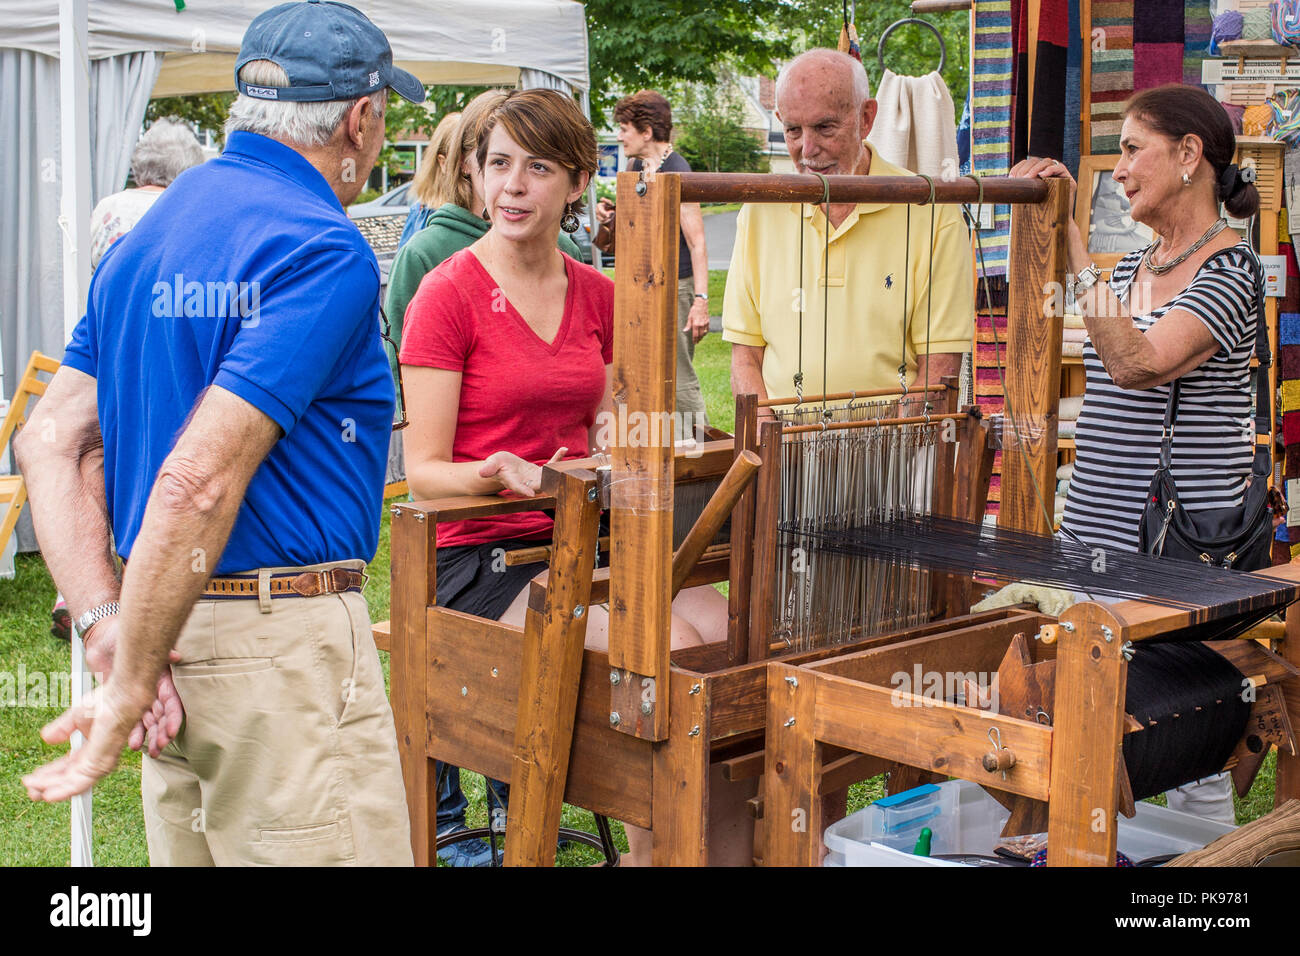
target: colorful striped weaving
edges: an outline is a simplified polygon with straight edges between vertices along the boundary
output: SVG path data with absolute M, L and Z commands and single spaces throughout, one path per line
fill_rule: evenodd
M 972 163 L 975 174 L 981 176 L 1005 176 L 1009 170 L 1011 138 L 1012 66 L 1011 0 L 973 0 L 975 29 L 974 36 L 972 95 Z M 1010 213 L 1009 206 L 994 207 L 994 229 L 981 232 L 984 266 L 988 276 L 1005 276 L 1007 269 Z
M 1090 153 L 1094 155 L 1118 154 L 1123 104 L 1134 92 L 1134 0 L 1095 0 L 1092 6 L 1090 139 Z

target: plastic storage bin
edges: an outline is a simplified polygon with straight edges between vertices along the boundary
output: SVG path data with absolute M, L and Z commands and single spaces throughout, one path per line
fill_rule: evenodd
M 921 827 L 929 826 L 933 833 L 932 854 L 961 853 L 991 855 L 1010 813 L 978 785 L 968 781 L 952 780 L 897 795 L 898 801 L 880 808 L 880 800 L 828 827 L 823 837 L 829 852 L 823 865 L 833 867 L 856 866 L 940 866 L 963 865 L 955 862 L 911 855 Z M 1134 819 L 1119 817 L 1117 845 L 1136 864 L 1153 857 L 1196 850 L 1235 828 L 1148 803 L 1138 803 Z M 885 832 L 886 820 L 896 826 L 893 834 Z M 938 807 L 939 812 L 920 819 Z

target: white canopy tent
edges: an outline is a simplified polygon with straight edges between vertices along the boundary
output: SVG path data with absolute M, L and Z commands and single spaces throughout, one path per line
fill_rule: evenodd
M 244 29 L 254 17 L 280 0 L 187 0 L 180 11 L 173 0 L 0 0 L 0 89 L 0 182 L 7 184 L 0 196 L 0 383 L 13 382 L 33 349 L 58 358 L 84 309 L 89 280 L 89 219 L 94 203 L 124 187 L 148 100 L 156 97 L 233 90 L 234 64 Z M 579 94 L 586 107 L 589 87 L 585 13 L 581 2 L 566 0 L 352 0 L 388 36 L 396 63 L 428 84 L 491 85 L 556 88 Z M 90 794 L 73 805 L 72 863 L 91 865 Z M 80 638 L 73 636 L 73 694 L 89 688 Z M 29 547 L 32 542 L 29 519 L 19 528 Z

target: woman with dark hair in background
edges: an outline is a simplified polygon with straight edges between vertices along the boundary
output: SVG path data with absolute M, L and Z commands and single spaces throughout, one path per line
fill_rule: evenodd
M 690 438 L 694 424 L 707 425 L 706 407 L 693 361 L 696 344 L 710 331 L 708 297 L 708 256 L 701 208 L 698 203 L 683 203 L 680 207 L 676 388 L 676 409 L 678 416 L 690 416 L 681 420 L 679 435 Z M 678 173 L 691 171 L 690 164 L 672 149 L 671 136 L 673 126 L 671 108 L 665 97 L 653 90 L 642 90 L 618 101 L 613 114 L 619 125 L 618 137 L 629 160 L 629 171 L 647 170 Z M 595 211 L 596 220 L 602 225 L 595 244 L 607 252 L 615 252 L 613 243 L 615 206 L 607 200 L 600 200 Z
M 1262 267 L 1250 245 L 1235 234 L 1220 215 L 1220 202 L 1232 217 L 1247 218 L 1259 211 L 1259 192 L 1233 163 L 1235 140 L 1231 123 L 1221 105 L 1202 89 L 1171 84 L 1138 93 L 1126 106 L 1114 178 L 1129 199 L 1131 219 L 1153 229 L 1155 242 L 1122 258 L 1107 284 L 1100 283 L 1077 224 L 1070 220 L 1068 244 L 1070 272 L 1077 277 L 1074 292 L 1089 335 L 1083 351 L 1087 385 L 1075 435 L 1076 454 L 1061 531 L 1091 546 L 1137 551 L 1139 523 L 1160 453 L 1164 416 L 1173 380 L 1180 381 L 1171 469 L 1188 512 L 1241 506 L 1255 454 L 1250 362 L 1256 339 L 1257 282 Z M 1230 780 L 1223 774 L 1169 792 L 1169 805 L 1231 823 L 1235 822 Z M 1076 186 L 1062 162 L 1029 158 L 1010 171 L 1012 176 L 1068 178 Z

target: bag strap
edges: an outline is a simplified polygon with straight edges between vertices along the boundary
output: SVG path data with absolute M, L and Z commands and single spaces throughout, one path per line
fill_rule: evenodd
M 1270 472 L 1271 450 L 1268 445 L 1258 445 L 1258 435 L 1271 435 L 1272 415 L 1272 397 L 1268 373 L 1272 363 L 1265 310 L 1265 276 L 1262 262 L 1256 256 L 1252 256 L 1258 267 L 1256 279 L 1256 339 L 1254 351 L 1259 363 L 1254 372 L 1254 411 L 1256 447 L 1252 471 L 1259 475 L 1266 475 Z M 1173 435 L 1180 390 L 1180 378 L 1171 382 L 1163 423 L 1160 462 L 1163 469 L 1170 470 Z

